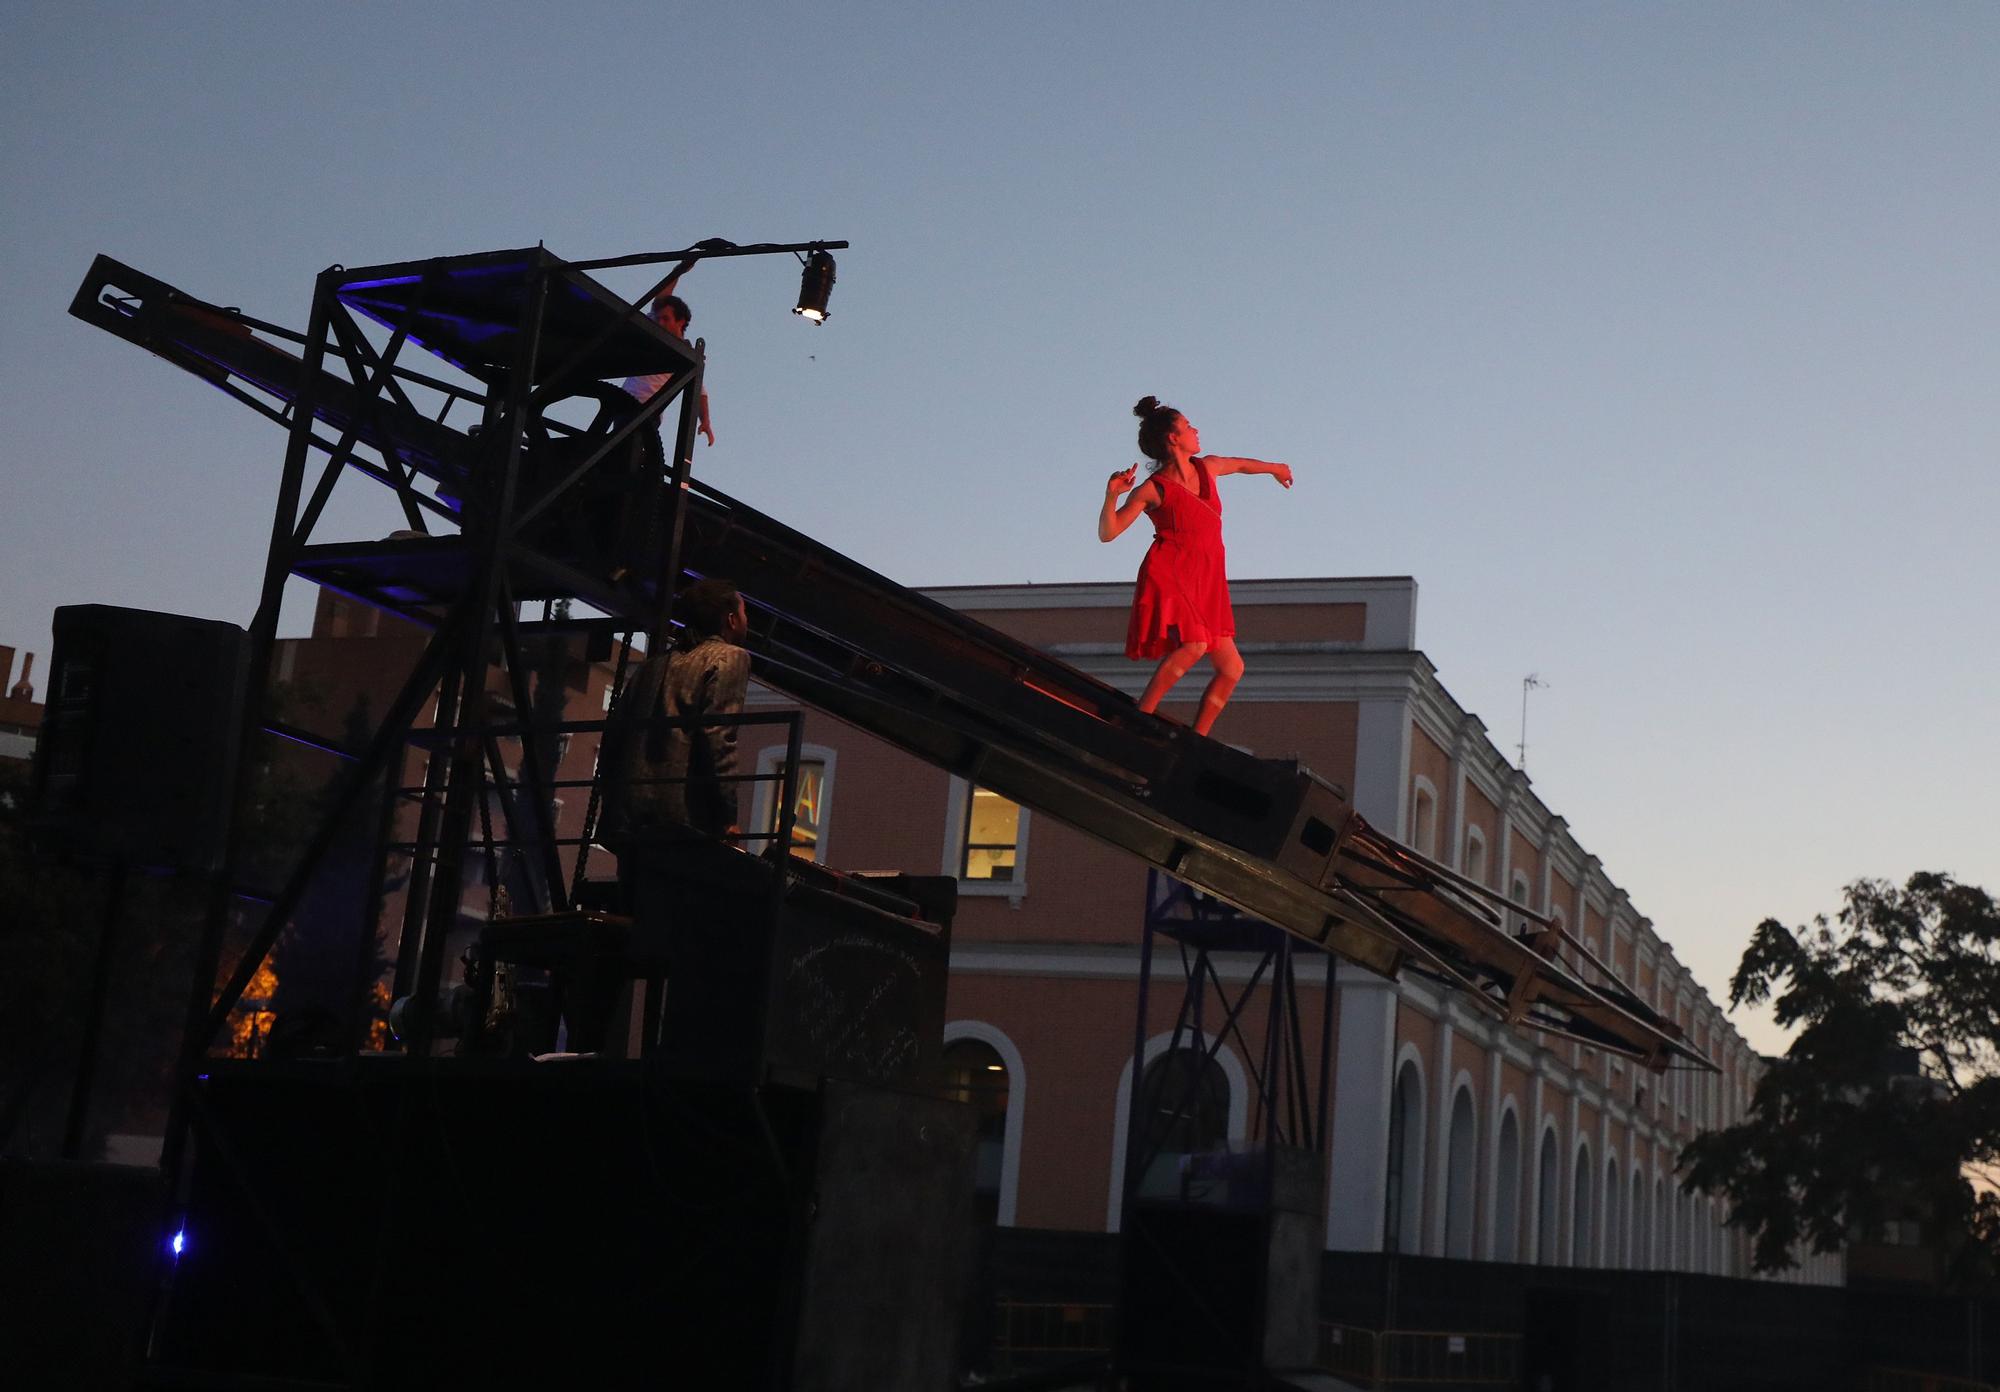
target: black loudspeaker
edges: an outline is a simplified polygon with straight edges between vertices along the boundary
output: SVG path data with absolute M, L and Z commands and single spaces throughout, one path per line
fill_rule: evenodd
M 55 612 L 53 655 L 31 789 L 33 818 L 41 833 L 75 851 L 141 868 L 212 870 L 220 864 L 235 770 L 248 652 L 246 632 L 228 623 L 100 605 L 59 607 Z
M 128 1392 L 137 1379 L 150 1300 L 169 1256 L 165 1241 L 167 1197 L 157 1169 L 84 1164 L 0 1161 L 0 1349 L 5 1351 L 5 1382 L 14 1387 Z
M 1130 1205 L 1122 1246 L 1118 1363 L 1138 1392 L 1165 1392 L 1258 1384 L 1267 1372 L 1309 1368 L 1315 1359 L 1318 1313 L 1318 1271 L 1323 1240 L 1324 1163 L 1310 1151 L 1280 1146 L 1237 1154 L 1189 1155 L 1183 1165 L 1183 1182 L 1198 1198 L 1139 1198 Z
M 156 1371 L 191 1386 L 334 1382 L 364 1392 L 429 1392 L 441 1388 L 727 1388 L 737 1392 L 928 1392 L 951 1385 L 973 1244 L 971 1108 L 919 1093 L 829 1083 L 814 1089 L 689 1082 L 637 1063 L 575 1060 L 539 1064 L 366 1059 L 242 1064 L 216 1061 L 199 1086 L 184 1251 L 173 1273 L 155 1343 Z
M 802 866 L 788 882 L 782 900 L 773 904 L 767 865 L 731 851 L 717 857 L 763 873 L 764 883 L 743 889 L 724 877 L 685 874 L 673 882 L 678 898 L 663 930 L 675 944 L 663 1030 L 663 1060 L 679 1073 L 714 1078 L 809 1080 L 824 1076 L 892 1086 L 916 1084 L 932 1076 L 941 1050 L 955 882 L 927 877 L 827 877 Z M 942 923 L 918 917 L 917 894 L 929 895 L 934 919 L 942 903 Z

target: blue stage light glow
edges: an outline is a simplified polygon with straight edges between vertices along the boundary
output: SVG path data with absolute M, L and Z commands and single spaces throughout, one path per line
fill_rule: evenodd
M 187 1245 L 185 1225 L 184 1225 L 171 1236 L 168 1244 L 173 1255 L 177 1261 L 183 1253 Z

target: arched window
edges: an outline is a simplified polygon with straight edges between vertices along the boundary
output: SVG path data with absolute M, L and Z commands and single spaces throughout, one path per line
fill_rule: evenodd
M 1521 1157 L 1519 1125 L 1514 1110 L 1503 1110 L 1497 1142 L 1492 1259 L 1501 1262 L 1513 1262 L 1519 1259 L 1519 1229 Z
M 1424 1139 L 1424 1090 L 1420 1071 L 1414 1061 L 1405 1061 L 1399 1070 L 1391 1104 L 1388 1144 L 1384 1247 L 1388 1252 L 1421 1253 L 1422 1162 Z
M 1248 1121 L 1249 1080 L 1239 1059 L 1228 1046 L 1211 1037 L 1183 1029 L 1156 1034 L 1145 1043 L 1143 1068 L 1136 1070 L 1140 1085 L 1139 1130 L 1147 1134 L 1133 1134 L 1133 1094 L 1135 1069 L 1129 1059 L 1121 1071 L 1115 1095 L 1105 1231 L 1121 1232 L 1128 1176 L 1136 1177 L 1138 1196 L 1166 1190 L 1146 1188 L 1147 1174 L 1179 1193 L 1179 1156 L 1188 1152 L 1157 1148 L 1151 1161 L 1142 1166 L 1143 1147 L 1162 1133 L 1185 1127 L 1180 1136 L 1165 1135 L 1160 1139 L 1215 1150 L 1241 1143 Z M 1188 1099 L 1189 1074 L 1196 1075 L 1191 1115 L 1174 1124 L 1171 1113 Z M 1175 1053 L 1185 1055 L 1170 1065 L 1160 1061 Z M 1162 1076 L 1158 1068 L 1173 1069 L 1173 1077 Z
M 1513 874 L 1509 896 L 1513 903 L 1529 908 L 1533 908 L 1529 883 L 1526 875 L 1518 870 Z M 1531 926 L 1527 920 L 1515 917 L 1509 926 L 1511 931 L 1516 934 L 1524 933 Z
M 1484 834 L 1478 826 L 1468 825 L 1466 829 L 1461 871 L 1467 878 L 1482 885 L 1486 883 L 1487 870 L 1486 857 L 1486 843 Z
M 1009 1080 L 1006 1067 L 997 1049 L 982 1039 L 966 1037 L 947 1043 L 942 1054 L 947 1095 L 953 1100 L 970 1104 L 976 1115 L 976 1150 L 974 1184 L 974 1213 L 980 1224 L 991 1225 L 998 1223 L 1007 1135 Z
M 1448 1135 L 1443 1256 L 1470 1260 L 1474 1254 L 1474 1217 L 1476 1186 L 1476 1125 L 1472 1089 L 1461 1085 L 1454 1098 Z
M 1413 778 L 1409 845 L 1422 855 L 1435 856 L 1438 801 L 1435 787 L 1422 774 Z
M 1621 1244 L 1623 1231 L 1620 1211 L 1623 1194 L 1616 1154 L 1607 1155 L 1605 1170 L 1604 1201 L 1604 1235 L 1602 1264 L 1609 1267 L 1618 1267 L 1624 1264 Z
M 1150 1061 L 1142 1074 L 1138 1103 L 1136 1143 L 1141 1170 L 1138 1191 L 1140 1196 L 1165 1196 L 1180 1193 L 1186 1156 L 1226 1149 L 1228 1137 L 1230 1086 L 1222 1067 L 1198 1045 L 1167 1050 Z
M 1638 1160 L 1635 1156 L 1630 1164 L 1629 1187 L 1626 1215 L 1629 1232 L 1627 1245 L 1628 1253 L 1625 1264 L 1634 1269 L 1643 1269 L 1646 1264 L 1645 1244 L 1647 1229 L 1644 1212 L 1644 1192 L 1642 1171 Z
M 1571 1264 L 1578 1266 L 1593 1265 L 1595 1229 L 1592 1219 L 1593 1175 L 1588 1140 L 1578 1140 L 1574 1156 L 1571 1228 Z
M 1660 1269 L 1667 1266 L 1669 1217 L 1667 1208 L 1663 1178 L 1656 1176 L 1652 1191 L 1650 1214 L 1650 1244 L 1645 1263 L 1648 1269 Z
M 1554 1265 L 1560 1262 L 1559 1238 L 1560 1228 L 1559 1197 L 1559 1154 L 1554 1127 L 1544 1130 L 1538 1158 L 1537 1193 L 1536 1259 L 1539 1264 Z
M 1665 1270 L 1681 1270 L 1681 1243 L 1685 1224 L 1676 1177 L 1670 1172 L 1665 1181 L 1663 1244 L 1660 1265 Z

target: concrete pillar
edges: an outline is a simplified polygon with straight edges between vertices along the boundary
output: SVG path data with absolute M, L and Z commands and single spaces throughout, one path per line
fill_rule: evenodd
M 1382 1251 L 1398 996 L 1396 984 L 1344 962 L 1337 964 L 1338 1019 L 1327 1215 L 1327 1247 L 1341 1250 Z M 1414 688 L 1390 696 L 1364 699 L 1358 703 L 1352 803 L 1375 828 L 1400 832 L 1405 824 Z M 1413 648 L 1415 588 L 1412 584 L 1401 606 L 1370 604 L 1368 646 Z
M 1447 1006 L 1438 1016 L 1435 1029 L 1436 1085 L 1435 1125 L 1430 1150 L 1431 1173 L 1436 1177 L 1432 1187 L 1432 1239 L 1429 1250 L 1432 1255 L 1446 1255 L 1446 1214 L 1450 1176 L 1450 1152 L 1454 1070 L 1452 1066 L 1452 1048 L 1455 1031 Z
M 1336 965 L 1338 1012 L 1326 1242 L 1331 1250 L 1382 1251 L 1387 1189 L 1388 1145 L 1395 1053 L 1397 992 L 1393 983 L 1343 961 Z
M 1502 1048 L 1496 1039 L 1489 1045 L 1487 1089 L 1487 1124 L 1482 1133 L 1485 1155 L 1482 1170 L 1485 1176 L 1483 1191 L 1485 1198 L 1482 1216 L 1478 1252 L 1486 1260 L 1497 1260 L 1497 1242 L 1496 1211 L 1499 1206 L 1498 1175 L 1500 1154 L 1499 1139 L 1503 1098 Z M 1514 1207 L 1517 1232 L 1515 1257 L 1518 1261 L 1521 1255 L 1518 1237 L 1522 1204 L 1517 1191 Z M 1527 1169 L 1525 1164 L 1517 1163 L 1516 1187 L 1521 1188 L 1521 1176 Z
M 1575 1191 L 1579 1176 L 1576 1160 L 1576 1149 L 1580 1123 L 1580 1099 L 1572 1084 L 1566 1116 L 1565 1134 L 1559 1146 L 1558 1160 L 1567 1176 L 1568 1183 L 1559 1187 L 1559 1220 L 1567 1234 L 1559 1244 L 1567 1252 L 1569 1265 L 1579 1265 L 1586 1259 L 1578 1249 L 1575 1227 Z

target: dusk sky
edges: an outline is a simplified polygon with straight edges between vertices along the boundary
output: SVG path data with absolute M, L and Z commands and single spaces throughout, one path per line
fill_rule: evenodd
M 101 4 L 14 0 L 0 16 L 0 643 L 36 652 L 38 697 L 53 607 L 95 601 L 247 622 L 254 607 L 284 439 L 237 403 L 65 312 L 99 251 L 205 298 L 302 330 L 319 270 L 535 244 L 576 259 L 732 241 L 850 240 L 824 327 L 790 316 L 798 269 L 787 257 L 708 263 L 683 284 L 707 348 L 718 445 L 696 457 L 700 475 L 906 584 L 1129 579 L 1144 532 L 1101 547 L 1093 529 L 1104 477 L 1134 460 L 1132 401 L 1151 392 L 1187 411 L 1213 451 L 1291 462 L 1299 485 L 1228 484 L 1234 577 L 1414 575 L 1420 644 L 1449 690 L 1512 753 L 1527 673 L 1533 786 L 1718 999 L 1754 924 L 1833 910 L 1846 881 L 1936 868 L 2000 892 L 1987 784 L 2000 768 L 2000 568 L 1992 541 L 2000 508 L 2000 7 L 1987 3 L 976 5 Z M 322 538 L 377 536 L 398 524 L 387 491 L 351 485 Z M 1753 1045 L 1781 1046 L 1762 1020 L 1738 1015 Z M 645 271 L 604 277 L 637 295 Z

